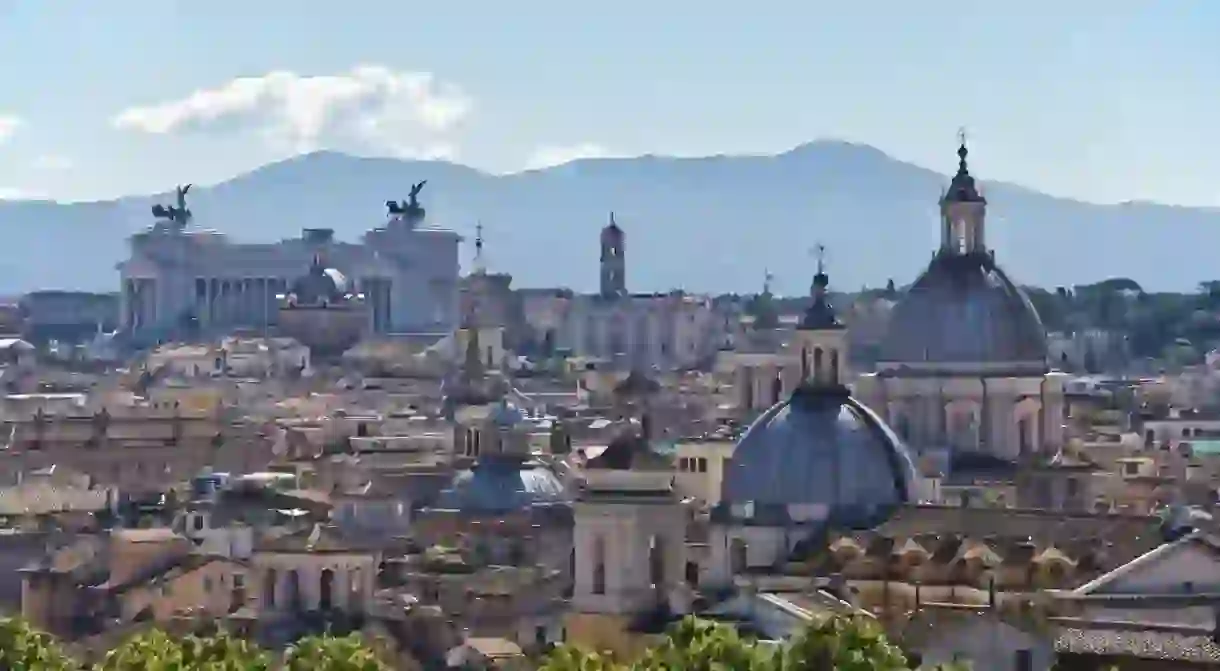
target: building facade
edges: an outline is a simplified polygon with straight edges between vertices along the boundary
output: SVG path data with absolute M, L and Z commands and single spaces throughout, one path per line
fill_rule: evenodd
M 535 296 L 525 301 L 525 316 L 535 334 L 551 345 L 571 351 L 575 355 L 609 360 L 622 368 L 680 368 L 694 366 L 711 358 L 725 341 L 731 318 L 717 311 L 710 298 L 678 291 L 642 294 L 629 292 L 626 283 L 625 234 L 612 217 L 600 235 L 600 291 L 593 295 L 572 295 L 559 292 L 548 296 Z
M 275 324 L 280 310 L 276 296 L 286 294 L 295 278 L 319 255 L 349 279 L 368 305 L 368 330 L 375 333 L 451 330 L 458 322 L 459 234 L 427 223 L 425 210 L 412 195 L 410 202 L 388 203 L 388 222 L 365 233 L 359 243 L 337 242 L 332 229 L 304 229 L 300 237 L 267 244 L 238 243 L 219 232 L 187 228 L 191 216 L 182 193 L 179 208 L 154 206 L 155 224 L 130 239 L 130 257 L 119 265 L 121 276 L 120 314 L 123 328 L 136 337 L 154 338 L 192 328 L 208 332 L 222 332 L 237 328 L 265 329 Z

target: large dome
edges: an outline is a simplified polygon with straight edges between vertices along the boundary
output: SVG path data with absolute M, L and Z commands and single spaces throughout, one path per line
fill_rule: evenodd
M 893 310 L 877 361 L 884 363 L 913 364 L 1001 364 L 1045 370 L 1047 363 L 1047 344 L 1044 326 L 1026 294 L 1007 277 L 989 252 L 957 254 L 940 251 Z
M 291 293 L 295 298 L 296 302 L 303 305 L 311 305 L 329 302 L 338 302 L 344 298 L 348 290 L 348 283 L 346 278 L 339 270 L 332 268 L 327 268 L 315 263 L 307 274 L 297 278 L 291 286 Z
M 915 466 L 900 440 L 875 413 L 849 395 L 845 388 L 800 388 L 790 399 L 774 406 L 759 417 L 740 440 L 725 473 L 721 496 L 725 503 L 769 507 L 808 504 L 825 507 L 823 511 L 830 519 L 860 519 L 918 499 Z

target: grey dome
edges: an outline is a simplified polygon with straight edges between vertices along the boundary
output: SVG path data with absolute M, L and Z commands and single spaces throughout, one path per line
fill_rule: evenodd
M 1046 371 L 1047 342 L 1045 329 L 1035 309 L 1024 292 L 1009 279 L 988 252 L 957 254 L 940 252 L 894 308 L 878 358 L 880 362 L 907 363 L 990 363 L 1023 364 Z
M 339 270 L 322 266 L 319 259 L 315 259 L 308 273 L 296 279 L 291 286 L 291 293 L 295 296 L 297 303 L 305 305 L 312 305 L 330 301 L 335 302 L 340 300 L 348 293 L 348 280 Z
M 432 509 L 451 510 L 473 515 L 494 515 L 568 503 L 564 485 L 550 469 L 537 463 L 518 460 L 490 458 L 481 460 L 470 469 L 457 472 L 449 487 L 440 492 Z
M 824 504 L 831 518 L 857 511 L 869 512 L 917 500 L 916 472 L 910 456 L 899 438 L 875 413 L 849 395 L 844 387 L 831 388 L 801 388 L 788 400 L 775 405 L 758 418 L 741 438 L 723 477 L 722 500 L 733 505 L 751 502 L 757 506 L 785 506 L 795 504 Z

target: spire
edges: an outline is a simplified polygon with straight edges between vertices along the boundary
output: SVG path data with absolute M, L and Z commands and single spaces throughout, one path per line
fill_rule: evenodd
M 768 269 L 764 274 L 764 280 L 761 292 L 752 298 L 747 306 L 747 313 L 753 317 L 753 328 L 761 330 L 769 330 L 776 329 L 779 325 L 779 313 L 775 303 L 771 287 L 774 276 Z
M 476 226 L 475 251 L 473 262 L 474 270 L 475 274 L 485 274 L 486 268 L 483 253 L 484 242 L 483 233 L 483 225 L 479 221 Z
M 818 244 L 813 251 L 817 259 L 817 265 L 811 288 L 811 304 L 804 314 L 799 326 L 800 330 L 811 330 L 840 329 L 845 327 L 838 319 L 828 294 L 829 278 L 825 268 L 825 257 L 826 249 L 824 245 Z
M 951 182 L 948 190 L 942 198 L 942 202 L 985 202 L 983 196 L 978 192 L 976 183 L 969 171 L 967 162 L 969 151 L 967 147 L 967 139 L 965 129 L 961 128 L 958 133 L 959 143 L 957 154 L 959 158 L 958 169 Z
M 605 229 L 610 230 L 614 230 L 616 231 L 621 230 L 617 225 L 614 211 L 610 211 L 609 216 L 609 222 Z

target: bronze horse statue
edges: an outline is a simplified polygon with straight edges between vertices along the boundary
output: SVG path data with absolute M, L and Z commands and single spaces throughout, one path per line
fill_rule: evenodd
M 411 186 L 407 200 L 400 201 L 390 200 L 386 201 L 386 206 L 389 214 L 399 216 L 407 215 L 418 216 L 422 216 L 426 210 L 419 203 L 418 198 L 419 194 L 428 181 L 424 180 Z
M 191 217 L 191 213 L 186 204 L 186 197 L 193 185 L 187 184 L 175 187 L 175 195 L 176 205 L 170 205 L 154 204 L 151 208 L 152 215 L 158 219 L 174 222 L 179 229 L 185 227 Z

